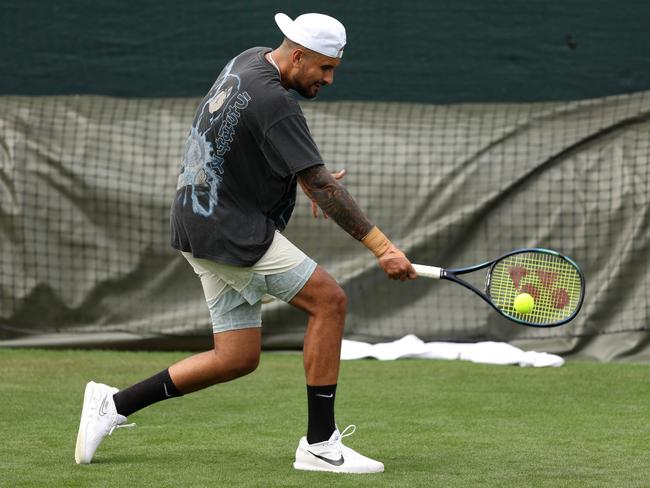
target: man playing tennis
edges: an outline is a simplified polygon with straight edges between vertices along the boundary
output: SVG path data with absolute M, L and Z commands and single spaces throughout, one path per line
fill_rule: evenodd
M 364 456 L 341 444 L 349 428 L 340 433 L 335 423 L 334 405 L 346 308 L 346 295 L 334 279 L 279 232 L 285 228 L 294 207 L 297 183 L 318 207 L 354 238 L 362 242 L 378 259 L 379 265 L 391 279 L 412 279 L 417 276 L 410 262 L 363 213 L 347 191 L 338 181 L 344 172 L 333 175 L 326 169 L 297 101 L 289 93 L 290 88 L 306 98 L 314 98 L 322 87 L 332 83 L 346 40 L 345 27 L 334 18 L 319 14 L 304 14 L 292 21 L 285 13 L 274 17 L 285 38 L 279 48 L 252 48 L 231 59 L 199 106 L 187 142 L 171 212 L 172 246 L 180 250 L 200 278 L 213 322 L 214 349 L 186 358 L 163 371 L 122 391 L 91 381 L 86 387 L 75 456 L 77 464 L 89 463 L 103 438 L 125 424 L 129 415 L 153 403 L 192 392 L 248 374 L 257 368 L 261 347 L 261 301 L 266 296 L 276 297 L 306 312 L 309 317 L 303 347 L 308 403 L 308 434 L 299 441 L 294 469 L 355 473 L 383 472 L 383 464 Z

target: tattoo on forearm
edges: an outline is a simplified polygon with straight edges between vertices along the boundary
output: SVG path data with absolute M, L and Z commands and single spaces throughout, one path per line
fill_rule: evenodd
M 342 228 L 357 240 L 363 239 L 374 226 L 365 215 L 349 193 L 327 170 L 322 164 L 302 171 L 298 174 L 300 184 L 306 194 L 316 201 L 319 207 Z

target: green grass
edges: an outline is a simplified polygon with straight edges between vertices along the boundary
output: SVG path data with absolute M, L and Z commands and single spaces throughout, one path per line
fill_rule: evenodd
M 129 417 L 139 425 L 134 429 L 120 429 L 102 443 L 92 465 L 78 466 L 74 463 L 74 446 L 85 382 L 94 379 L 122 388 L 162 369 L 187 354 L 183 353 L 151 353 L 92 351 L 0 350 L 0 486 L 131 487 L 251 486 L 270 487 L 343 486 L 366 487 L 633 487 L 650 486 L 650 365 L 571 363 L 559 368 L 532 369 L 506 366 L 487 366 L 456 361 L 406 360 L 385 363 L 372 360 L 343 362 L 337 398 L 337 417 L 340 428 L 357 423 L 357 434 L 346 439 L 348 445 L 385 463 L 387 471 L 380 475 L 343 475 L 299 472 L 292 470 L 293 452 L 306 427 L 305 387 L 300 354 L 264 353 L 260 368 L 249 377 L 155 405 Z

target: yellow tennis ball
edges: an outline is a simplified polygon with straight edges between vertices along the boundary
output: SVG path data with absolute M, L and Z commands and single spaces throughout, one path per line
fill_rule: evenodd
M 533 310 L 534 306 L 534 299 L 530 294 L 526 293 L 521 293 L 515 298 L 514 303 L 514 308 L 517 313 L 522 314 L 528 314 Z

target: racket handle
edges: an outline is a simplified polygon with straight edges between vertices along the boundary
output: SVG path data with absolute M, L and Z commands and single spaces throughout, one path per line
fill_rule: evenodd
M 440 279 L 442 274 L 442 268 L 431 266 L 416 264 L 411 264 L 419 276 L 429 278 Z

